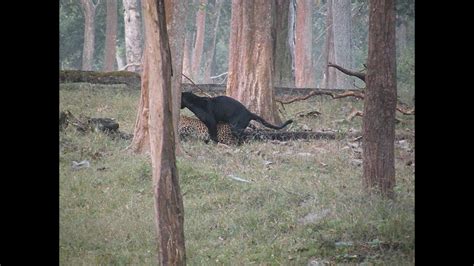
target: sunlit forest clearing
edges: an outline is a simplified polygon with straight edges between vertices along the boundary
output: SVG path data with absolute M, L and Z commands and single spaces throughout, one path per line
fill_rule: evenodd
M 186 265 L 307 265 L 362 264 L 414 265 L 415 250 L 414 205 L 415 162 L 414 67 L 414 1 L 370 0 L 292 0 L 286 1 L 192 0 L 180 1 L 158 0 L 60 0 L 60 137 L 59 141 L 60 175 L 60 265 L 154 265 L 185 258 Z M 172 138 L 174 120 L 179 116 L 199 117 L 202 113 L 180 104 L 181 91 L 191 91 L 200 96 L 225 95 L 237 100 L 250 110 L 276 126 L 291 119 L 292 123 L 279 130 L 248 129 L 252 132 L 306 136 L 316 132 L 329 137 L 284 139 L 247 139 L 240 145 L 224 145 L 196 138 L 175 142 Z M 181 227 L 184 232 L 184 246 L 179 243 Z M 107 132 L 103 124 L 95 125 L 96 120 L 114 129 Z M 174 162 L 175 146 L 178 151 Z M 253 120 L 252 125 L 262 126 Z

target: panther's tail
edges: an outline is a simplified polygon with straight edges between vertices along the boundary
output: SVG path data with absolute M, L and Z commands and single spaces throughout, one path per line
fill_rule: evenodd
M 293 122 L 291 119 L 286 121 L 286 122 L 279 126 L 276 126 L 269 123 L 261 117 L 253 113 L 252 114 L 252 119 L 257 121 L 264 125 L 265 126 L 269 128 L 276 129 L 281 129 L 285 127 Z

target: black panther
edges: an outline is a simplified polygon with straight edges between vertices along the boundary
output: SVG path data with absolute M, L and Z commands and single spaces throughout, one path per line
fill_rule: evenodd
M 256 114 L 251 112 L 240 102 L 228 96 L 206 97 L 201 97 L 189 92 L 183 92 L 181 99 L 181 109 L 186 107 L 198 117 L 208 128 L 210 138 L 215 142 L 218 142 L 217 137 L 217 123 L 221 122 L 230 124 L 232 133 L 235 137 L 240 138 L 251 120 L 256 120 L 268 128 L 277 129 L 281 129 L 294 121 L 290 120 L 279 126 L 272 125 Z

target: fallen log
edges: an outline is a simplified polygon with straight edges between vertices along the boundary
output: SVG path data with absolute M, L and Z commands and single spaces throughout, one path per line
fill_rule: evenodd
M 83 83 L 100 84 L 124 84 L 128 86 L 140 89 L 141 81 L 140 75 L 138 73 L 127 71 L 100 72 L 94 71 L 69 70 L 60 70 L 59 77 L 60 83 L 75 83 L 79 82 Z
M 119 137 L 123 139 L 131 139 L 134 135 L 119 131 L 119 124 L 114 119 L 108 118 L 95 118 L 85 117 L 78 118 L 69 111 L 65 112 L 60 112 L 59 121 L 60 130 L 64 129 L 70 125 L 75 127 L 77 131 L 82 133 L 91 132 L 102 132 L 112 137 Z

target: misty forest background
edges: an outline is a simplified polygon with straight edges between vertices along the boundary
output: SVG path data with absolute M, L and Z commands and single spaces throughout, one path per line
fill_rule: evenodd
M 231 4 L 231 0 L 187 0 L 187 10 L 183 73 L 188 74 L 197 83 L 225 83 L 226 73 L 228 69 Z M 414 0 L 399 0 L 396 4 L 396 15 L 397 87 L 399 99 L 408 104 L 412 103 L 414 95 Z M 60 0 L 60 70 L 84 69 L 82 61 L 84 48 L 84 14 L 80 1 L 72 0 Z M 311 54 L 311 67 L 304 72 L 312 74 L 307 76 L 303 84 L 306 87 L 328 87 L 324 76 L 327 69 L 328 60 L 327 56 L 329 31 L 327 14 L 329 1 L 316 0 L 307 2 L 311 12 L 306 12 L 312 26 L 305 36 L 311 37 L 311 43 L 309 47 Z M 357 71 L 363 70 L 366 62 L 368 49 L 368 1 L 358 0 L 352 0 L 350 6 L 350 21 L 343 24 L 350 27 L 339 32 L 350 35 L 341 38 L 350 40 L 349 44 L 350 50 L 338 49 L 346 54 L 347 62 L 343 62 L 343 67 Z M 95 10 L 94 27 L 95 42 L 93 48 L 92 67 L 86 70 L 102 71 L 105 69 L 106 33 L 107 1 L 99 1 Z M 124 14 L 125 10 L 122 1 L 114 1 L 117 9 L 117 28 L 115 36 L 115 56 L 112 70 L 123 70 L 127 62 L 125 42 Z M 199 22 L 204 23 L 204 31 L 202 47 L 196 43 Z M 301 87 L 293 81 L 283 82 L 276 77 L 274 86 Z M 345 77 L 351 80 L 349 89 L 360 87 L 364 85 L 361 81 L 354 78 Z M 295 51 L 294 46 L 290 45 L 292 55 L 289 62 L 293 67 L 292 75 L 294 80 Z M 296 35 L 290 33 L 289 42 L 294 44 Z M 197 18 L 199 10 L 206 12 L 203 17 Z M 139 36 L 139 40 L 143 45 L 143 29 Z M 138 0 L 137 13 L 142 12 Z M 296 19 L 290 22 L 289 27 L 294 26 Z M 333 14 L 333 19 L 344 17 Z M 199 61 L 197 66 L 194 61 Z

